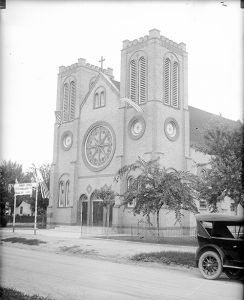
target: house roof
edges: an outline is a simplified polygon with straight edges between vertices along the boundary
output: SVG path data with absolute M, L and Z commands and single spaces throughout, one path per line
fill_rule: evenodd
M 112 83 L 115 85 L 118 90 L 120 90 L 120 82 L 119 82 L 115 80 L 111 79 Z
M 220 123 L 224 124 L 228 126 L 232 126 L 236 124 L 236 121 L 231 120 L 215 114 L 210 113 L 194 107 L 190 106 L 188 106 L 189 111 L 190 127 L 190 145 L 193 147 L 198 147 L 203 146 L 205 145 L 204 138 L 204 133 L 206 129 L 209 125 L 213 125 L 219 123 Z

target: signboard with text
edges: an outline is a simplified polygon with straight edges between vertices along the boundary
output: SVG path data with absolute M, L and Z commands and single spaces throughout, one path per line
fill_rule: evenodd
M 32 195 L 32 188 L 35 187 L 36 187 L 36 183 L 17 183 L 19 184 L 14 184 L 15 195 Z

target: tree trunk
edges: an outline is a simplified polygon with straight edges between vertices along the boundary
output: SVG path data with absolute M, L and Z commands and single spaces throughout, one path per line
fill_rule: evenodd
M 159 244 L 160 239 L 159 228 L 159 212 L 161 211 L 157 210 L 157 239 Z

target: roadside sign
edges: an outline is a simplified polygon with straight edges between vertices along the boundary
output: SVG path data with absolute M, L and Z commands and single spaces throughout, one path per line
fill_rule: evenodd
M 19 184 L 14 184 L 15 195 L 31 195 L 32 193 L 32 188 L 35 187 L 36 187 L 36 183 L 17 183 Z

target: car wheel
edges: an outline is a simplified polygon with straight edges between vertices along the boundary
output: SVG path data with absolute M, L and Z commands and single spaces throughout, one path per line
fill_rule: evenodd
M 216 252 L 212 251 L 206 251 L 201 254 L 198 264 L 199 270 L 203 277 L 207 279 L 215 279 L 219 277 L 221 275 L 222 271 L 222 265 L 221 260 L 219 256 Z
M 237 269 L 227 268 L 229 269 L 225 269 L 224 271 L 225 273 L 228 277 L 229 278 L 235 280 L 242 279 L 244 274 L 243 275 L 243 270 Z

